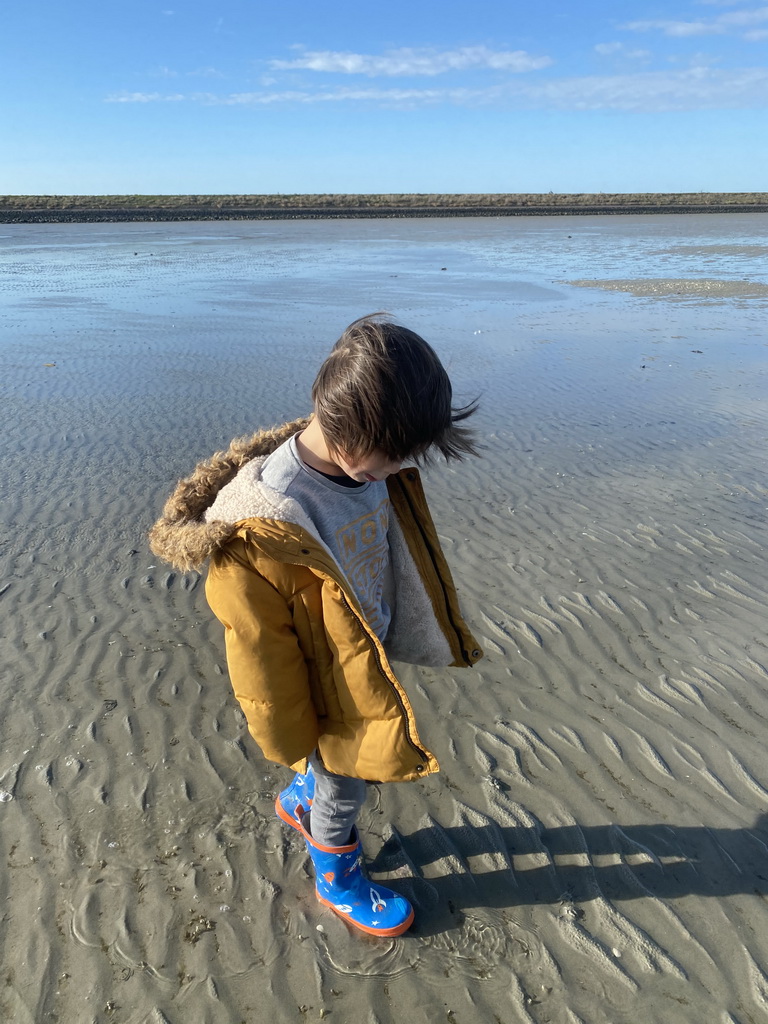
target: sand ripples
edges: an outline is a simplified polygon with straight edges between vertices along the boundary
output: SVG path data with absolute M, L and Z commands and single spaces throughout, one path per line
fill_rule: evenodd
M 551 283 L 590 274 L 619 283 L 631 278 L 696 281 L 695 260 L 713 280 L 759 280 L 764 239 L 711 236 L 714 217 L 685 240 L 678 217 L 659 234 L 636 218 L 630 224 L 396 224 L 389 242 L 371 242 L 366 225 L 281 225 L 261 246 L 259 263 L 247 238 L 195 239 L 186 225 L 167 246 L 154 228 L 142 249 L 136 229 L 104 238 L 105 260 L 79 249 L 39 254 L 42 277 L 26 274 L 30 254 L 15 255 L 30 287 L 3 286 L 13 339 L 3 342 L 7 435 L 2 482 L 0 801 L 3 1018 L 15 1022 L 116 1020 L 128 1024 L 328 1019 L 376 1024 L 488 1021 L 570 1024 L 746 1024 L 764 1019 L 768 988 L 766 689 L 768 674 L 764 452 L 766 379 L 762 297 L 720 293 L 675 304 L 667 294 L 566 288 Z M 427 486 L 466 610 L 488 655 L 471 673 L 403 670 L 423 731 L 444 769 L 420 785 L 374 787 L 361 823 L 373 876 L 401 888 L 417 906 L 416 926 L 406 937 L 382 942 L 354 936 L 313 899 L 307 860 L 298 837 L 275 819 L 272 800 L 289 775 L 259 758 L 229 691 L 219 628 L 205 606 L 201 577 L 155 564 L 143 537 L 175 474 L 257 424 L 302 413 L 320 336 L 366 309 L 384 305 L 439 341 L 463 399 L 480 392 L 483 459 L 432 473 Z

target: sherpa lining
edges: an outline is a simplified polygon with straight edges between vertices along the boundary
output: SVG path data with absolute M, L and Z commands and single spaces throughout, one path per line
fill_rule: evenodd
M 261 472 L 267 456 L 256 458 L 241 468 L 234 479 L 224 486 L 204 515 L 205 523 L 222 522 L 232 524 L 254 518 L 267 519 L 288 522 L 302 527 L 330 552 L 319 536 L 313 523 L 300 504 L 294 499 L 277 491 L 262 480 Z
M 388 535 L 394 592 L 390 625 L 384 645 L 388 658 L 423 666 L 439 668 L 452 664 L 453 658 L 449 642 L 440 628 L 430 599 L 396 516 L 391 516 Z

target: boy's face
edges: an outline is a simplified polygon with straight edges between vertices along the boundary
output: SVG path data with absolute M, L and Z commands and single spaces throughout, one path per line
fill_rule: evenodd
M 334 452 L 331 456 L 333 461 L 346 475 L 359 482 L 381 481 L 390 475 L 400 470 L 402 463 L 393 461 L 382 451 L 374 450 L 370 455 L 352 458 L 341 452 Z

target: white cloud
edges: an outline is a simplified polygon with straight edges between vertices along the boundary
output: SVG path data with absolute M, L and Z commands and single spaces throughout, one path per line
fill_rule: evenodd
M 261 91 L 223 95 L 208 93 L 176 94 L 130 93 L 107 97 L 107 102 L 126 103 L 176 102 L 183 100 L 213 106 L 265 107 L 286 104 L 309 105 L 346 102 L 410 108 L 439 104 L 466 106 L 492 105 L 498 108 L 527 110 L 534 109 L 569 111 L 617 110 L 642 113 L 718 109 L 768 108 L 768 68 L 726 70 L 698 66 L 684 70 L 557 78 L 533 82 L 516 80 L 479 89 L 357 88 L 335 88 L 316 90 Z
M 613 42 L 609 43 L 601 43 L 594 46 L 595 51 L 601 55 L 606 56 L 619 52 L 624 48 L 624 44 L 620 42 Z
M 757 24 L 768 21 L 768 5 L 751 10 L 746 10 L 723 14 L 719 17 L 718 21 L 726 26 L 743 26 Z
M 260 106 L 287 103 L 313 104 L 320 103 L 353 102 L 364 102 L 395 106 L 429 105 L 439 102 L 460 103 L 468 101 L 470 94 L 470 90 L 418 89 L 365 89 L 340 88 L 320 91 L 288 90 L 277 92 L 249 93 L 231 94 L 225 97 L 206 96 L 205 102 L 214 105 Z
M 658 30 L 669 36 L 680 37 L 713 34 L 722 34 L 743 29 L 749 26 L 758 25 L 768 21 L 768 6 L 723 13 L 710 20 L 682 21 L 661 19 L 634 21 L 622 26 L 626 30 L 642 32 Z M 711 2 L 720 4 L 724 0 L 711 0 Z
M 172 94 L 148 93 L 134 92 L 111 95 L 106 98 L 106 102 L 123 103 L 143 103 L 166 102 L 180 102 L 189 98 L 183 94 Z
M 191 77 L 220 78 L 225 78 L 224 74 L 217 69 L 211 66 L 203 67 L 185 73 Z
M 650 20 L 648 21 L 637 21 L 626 24 L 624 28 L 628 30 L 642 32 L 654 30 L 660 30 L 666 35 L 679 37 L 708 34 L 721 34 L 725 29 L 716 22 L 707 22 L 701 21 L 689 22 L 662 20 Z
M 627 59 L 645 59 L 651 56 L 650 51 L 642 49 L 627 49 L 623 43 L 616 41 L 615 42 L 596 44 L 593 49 L 601 56 L 620 56 Z
M 745 33 L 743 38 L 748 41 L 761 41 L 764 39 L 768 38 L 768 29 L 756 29 Z
M 218 78 L 225 78 L 224 74 L 212 66 L 204 67 L 182 72 L 173 69 L 167 66 L 161 66 L 147 74 L 152 78 L 177 78 L 181 77 Z
M 760 68 L 725 71 L 700 66 L 677 72 L 644 72 L 633 74 L 562 79 L 532 85 L 527 88 L 527 99 L 555 109 L 595 110 L 607 109 L 641 112 L 657 112 L 768 107 L 768 69 Z
M 439 51 L 428 49 L 403 48 L 376 55 L 334 51 L 309 51 L 291 60 L 271 60 L 270 65 L 273 70 L 305 70 L 372 76 L 434 76 L 448 72 L 478 69 L 498 70 L 521 73 L 550 66 L 554 62 L 548 57 L 535 57 L 524 51 L 493 51 L 483 45 L 447 51 Z

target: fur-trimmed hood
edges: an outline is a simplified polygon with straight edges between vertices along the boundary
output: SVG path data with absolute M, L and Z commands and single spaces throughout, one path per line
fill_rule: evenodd
M 179 481 L 165 505 L 161 517 L 149 532 L 149 545 L 154 554 L 180 570 L 200 569 L 208 558 L 223 546 L 234 533 L 234 522 L 220 520 L 206 521 L 205 514 L 225 486 L 230 483 L 245 465 L 255 459 L 264 458 L 308 424 L 310 418 L 302 418 L 272 429 L 259 431 L 251 436 L 235 439 L 227 451 L 217 453 L 197 466 L 191 475 Z

